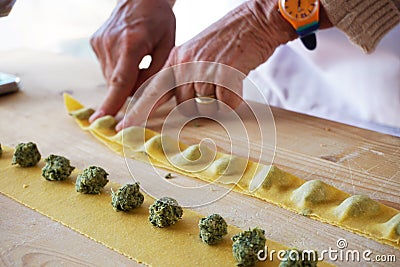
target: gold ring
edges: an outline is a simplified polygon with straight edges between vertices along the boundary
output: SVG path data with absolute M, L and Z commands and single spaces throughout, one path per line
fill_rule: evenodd
M 215 94 L 207 95 L 201 95 L 197 93 L 196 94 L 195 101 L 200 104 L 210 104 L 216 101 Z

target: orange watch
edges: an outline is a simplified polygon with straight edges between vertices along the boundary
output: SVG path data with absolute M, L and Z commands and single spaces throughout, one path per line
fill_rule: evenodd
M 284 19 L 288 21 L 293 27 L 300 38 L 305 47 L 311 50 L 315 49 L 316 45 L 316 39 L 315 32 L 319 27 L 319 0 L 278 0 L 279 10 Z

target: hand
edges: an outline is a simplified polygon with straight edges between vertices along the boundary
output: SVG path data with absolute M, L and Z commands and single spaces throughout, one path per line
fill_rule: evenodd
M 194 38 L 181 46 L 173 49 L 164 67 L 174 66 L 180 63 L 200 61 L 206 61 L 226 64 L 240 71 L 246 75 L 253 69 L 267 60 L 278 46 L 296 38 L 295 30 L 281 17 L 277 10 L 277 5 L 272 1 L 251 0 L 239 6 Z M 238 88 L 235 92 L 212 84 L 189 84 L 181 86 L 167 93 L 156 103 L 164 93 L 157 84 L 156 78 L 145 90 L 131 110 L 129 110 L 123 121 L 117 125 L 116 130 L 142 123 L 152 108 L 156 109 L 175 95 L 177 105 L 198 95 L 215 95 L 217 99 L 225 103 L 232 108 L 236 108 L 241 102 L 241 98 L 235 94 L 241 95 L 241 85 L 242 81 L 236 81 L 240 84 L 233 87 Z M 192 110 L 182 110 L 188 115 L 195 113 L 197 108 L 193 105 Z M 174 73 L 176 79 L 183 73 Z M 165 80 L 158 83 L 161 85 L 165 84 Z
M 115 115 L 120 109 L 129 95 L 133 94 L 138 87 L 147 79 L 158 71 L 164 64 L 175 42 L 175 17 L 170 6 L 166 0 L 119 0 L 117 5 L 110 17 L 94 34 L 91 39 L 91 44 L 100 62 L 103 73 L 109 90 L 102 104 L 90 118 L 91 122 L 100 117 L 107 115 Z M 145 70 L 139 70 L 139 64 L 145 55 L 152 55 L 152 61 L 149 68 Z

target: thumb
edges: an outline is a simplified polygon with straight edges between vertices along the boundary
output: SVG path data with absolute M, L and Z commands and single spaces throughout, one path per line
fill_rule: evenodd
M 89 121 L 92 122 L 98 118 L 107 115 L 114 115 L 118 112 L 125 102 L 131 93 L 133 87 L 136 82 L 139 72 L 138 67 L 139 61 L 146 53 L 146 51 L 140 48 L 136 53 L 129 51 L 124 51 L 119 58 L 116 66 L 114 70 L 111 78 L 109 82 L 109 89 L 105 98 L 99 109 L 89 118 Z
M 116 129 L 118 132 L 124 128 L 131 126 L 139 125 L 146 121 L 150 114 L 156 110 L 170 99 L 174 95 L 175 79 L 173 68 L 168 65 L 166 65 L 162 70 L 143 84 L 137 91 L 133 97 L 134 102 L 130 103 L 131 108 L 128 107 L 128 110 L 123 119 L 117 124 Z

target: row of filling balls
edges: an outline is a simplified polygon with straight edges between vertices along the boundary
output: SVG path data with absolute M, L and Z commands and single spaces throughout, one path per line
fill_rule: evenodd
M 264 230 L 260 229 L 256 227 L 242 232 L 233 236 L 232 239 L 233 243 L 232 248 L 233 254 L 238 266 L 250 266 L 255 264 L 259 258 L 259 252 L 264 250 L 266 241 Z M 152 225 L 160 228 L 167 227 L 174 224 L 182 218 L 183 210 L 175 199 L 168 197 L 162 197 L 154 202 L 149 208 L 149 220 Z M 90 166 L 77 176 L 75 187 L 77 192 L 88 194 L 99 194 L 109 180 L 107 179 L 108 173 L 100 167 Z M 111 194 L 112 199 L 111 203 L 115 211 L 129 211 L 142 205 L 144 201 L 144 196 L 140 191 L 140 187 L 138 183 L 126 184 Z M 203 242 L 209 245 L 215 245 L 221 242 L 223 238 L 227 233 L 227 222 L 218 214 L 213 214 L 205 218 L 201 218 L 199 222 L 199 236 Z M 53 181 L 61 181 L 67 179 L 75 168 L 70 165 L 70 161 L 66 157 L 51 154 L 45 160 L 45 165 L 42 169 L 42 175 L 46 180 Z M 27 143 L 21 143 L 16 146 L 12 161 L 12 165 L 17 164 L 21 167 L 33 167 L 40 161 L 41 155 L 35 143 L 29 142 Z M 288 250 L 285 255 L 279 266 L 281 267 L 296 266 L 316 266 L 318 259 L 295 259 L 289 255 L 296 251 L 296 255 L 301 255 L 301 251 L 297 250 Z

